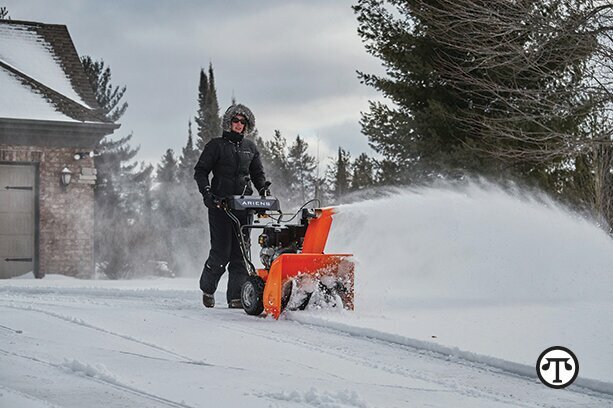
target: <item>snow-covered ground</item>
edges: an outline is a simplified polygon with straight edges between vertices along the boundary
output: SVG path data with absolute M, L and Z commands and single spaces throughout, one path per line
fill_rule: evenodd
M 0 281 L 0 407 L 278 407 L 613 407 L 613 241 L 595 226 L 543 199 L 506 193 L 494 187 L 472 185 L 462 189 L 434 188 L 400 192 L 385 198 L 343 206 L 335 217 L 328 251 L 354 252 L 356 260 L 356 312 L 315 309 L 284 314 L 280 320 L 250 317 L 240 310 L 224 309 L 222 291 L 216 295 L 220 308 L 203 309 L 195 278 L 120 281 L 79 280 L 49 275 L 44 280 L 20 279 Z M 580 362 L 579 380 L 565 390 L 548 389 L 536 379 L 535 361 L 543 350 L 555 344 L 573 349 Z

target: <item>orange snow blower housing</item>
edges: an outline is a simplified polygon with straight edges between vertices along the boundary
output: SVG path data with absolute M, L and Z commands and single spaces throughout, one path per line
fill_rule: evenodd
M 331 227 L 334 208 L 301 209 L 290 220 L 301 214 L 300 224 L 292 224 L 283 221 L 281 216 L 275 220 L 273 211 L 280 211 L 278 199 L 271 197 L 252 197 L 234 196 L 222 200 L 222 208 L 226 208 L 228 215 L 233 218 L 229 209 L 246 209 L 248 213 L 248 225 L 241 226 L 240 240 L 249 275 L 242 288 L 241 301 L 244 310 L 251 315 L 258 315 L 264 312 L 278 319 L 283 309 L 301 310 L 307 307 L 316 292 L 319 300 L 331 305 L 353 310 L 354 304 L 354 265 L 351 254 L 323 254 Z M 258 241 L 261 248 L 260 257 L 264 268 L 256 270 L 252 263 L 248 243 L 249 229 L 263 229 Z M 262 219 L 272 219 L 273 222 L 261 223 Z M 254 221 L 254 214 L 259 220 Z
M 334 288 L 326 287 L 336 291 L 346 309 L 353 310 L 354 265 L 351 260 L 352 254 L 323 254 L 332 222 L 333 208 L 315 209 L 316 217 L 309 220 L 301 252 L 282 254 L 274 260 L 269 270 L 263 269 L 258 270 L 258 275 L 264 279 L 266 283 L 263 294 L 263 304 L 265 312 L 278 318 L 286 302 L 283 295 L 288 292 L 288 286 L 292 280 L 303 275 L 310 275 L 324 281 L 328 278 L 333 278 Z

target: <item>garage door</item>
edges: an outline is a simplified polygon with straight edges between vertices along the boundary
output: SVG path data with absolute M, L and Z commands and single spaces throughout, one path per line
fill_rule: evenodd
M 34 271 L 35 243 L 35 181 L 36 167 L 29 165 L 14 165 L 0 164 L 0 278 L 8 278 Z

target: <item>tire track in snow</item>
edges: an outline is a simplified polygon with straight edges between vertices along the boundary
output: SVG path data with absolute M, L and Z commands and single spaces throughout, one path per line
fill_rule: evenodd
M 330 322 L 318 317 L 308 316 L 301 316 L 294 314 L 288 319 L 304 325 L 321 328 L 330 331 L 343 333 L 350 336 L 376 340 L 388 344 L 407 347 L 418 351 L 422 351 L 435 358 L 446 360 L 453 359 L 460 364 L 473 367 L 482 367 L 499 373 L 531 380 L 538 380 L 534 367 L 497 358 L 486 356 L 471 352 L 463 351 L 457 348 L 442 345 L 395 334 L 382 332 L 378 330 L 359 327 L 337 322 Z M 613 386 L 609 383 L 593 380 L 578 378 L 571 389 L 565 391 L 613 401 Z
M 484 389 L 477 384 L 473 386 L 467 385 L 471 389 L 463 389 L 463 384 L 453 380 L 443 381 L 439 377 L 424 375 L 421 371 L 407 369 L 407 366 L 389 362 L 389 367 L 371 362 L 360 353 L 352 351 L 352 348 L 347 347 L 336 350 L 320 346 L 313 342 L 309 342 L 299 337 L 288 337 L 286 332 L 276 335 L 270 331 L 271 326 L 266 324 L 262 330 L 250 324 L 249 329 L 245 329 L 240 324 L 245 321 L 255 319 L 250 316 L 246 319 L 232 320 L 238 324 L 229 324 L 227 319 L 220 320 L 227 315 L 223 312 L 205 315 L 216 320 L 215 324 L 217 328 L 221 328 L 248 336 L 255 336 L 275 342 L 289 343 L 320 353 L 343 359 L 369 368 L 376 369 L 395 375 L 400 375 L 436 384 L 463 395 L 479 398 L 487 398 L 496 402 L 510 403 L 514 406 L 523 407 L 545 407 L 558 408 L 557 402 L 549 404 L 538 402 L 527 401 L 520 402 L 521 396 L 513 395 L 511 400 L 505 392 L 497 392 L 490 388 Z M 414 344 L 407 344 L 389 339 L 385 336 L 369 336 L 322 323 L 318 324 L 295 317 L 301 312 L 296 312 L 292 315 L 285 315 L 288 322 L 293 322 L 318 333 L 322 330 L 349 338 L 382 345 L 408 353 L 418 358 L 428 358 L 455 366 L 463 367 L 482 376 L 486 373 L 491 377 L 511 378 L 525 382 L 531 383 L 540 388 L 540 383 L 529 375 L 524 375 L 480 361 L 474 361 Z M 610 403 L 613 399 L 608 393 L 593 389 L 576 386 L 564 391 Z M 163 311 L 177 318 L 202 321 L 203 316 L 199 315 L 194 317 L 183 314 L 174 313 L 172 308 L 168 308 Z M 335 374 L 325 372 L 330 376 L 337 377 Z
M 178 402 L 153 394 L 138 389 L 121 383 L 116 380 L 108 378 L 104 378 L 107 376 L 93 376 L 85 372 L 85 376 L 78 374 L 82 371 L 76 371 L 65 366 L 66 365 L 57 364 L 34 357 L 20 354 L 2 349 L 0 349 L 0 354 L 11 356 L 31 361 L 43 365 L 57 369 L 63 372 L 69 372 L 94 382 L 107 386 L 147 399 L 157 402 L 170 407 L 181 408 L 195 408 L 182 402 Z
M 427 346 L 420 346 L 426 342 L 385 333 L 381 333 L 377 337 L 377 331 L 368 329 L 363 330 L 355 326 L 334 323 L 330 325 L 318 318 L 302 317 L 299 312 L 293 312 L 289 315 L 285 314 L 285 320 L 310 328 L 321 334 L 322 330 L 349 338 L 360 339 L 364 341 L 383 345 L 409 353 L 420 358 L 425 357 L 440 361 L 446 364 L 457 365 L 473 371 L 477 371 L 481 375 L 486 372 L 496 376 L 512 378 L 533 383 L 539 388 L 541 385 L 535 375 L 523 374 L 522 369 L 510 370 L 503 365 L 490 364 L 488 360 L 482 361 L 470 359 L 471 353 L 454 352 L 451 347 L 449 353 L 445 352 L 446 347 L 441 346 L 440 352 Z M 301 338 L 292 338 L 291 342 L 298 346 L 303 346 L 311 350 L 346 359 L 351 355 L 355 362 L 361 361 L 363 366 L 374 368 L 393 374 L 397 374 L 407 371 L 406 377 L 414 378 L 458 390 L 457 384 L 441 381 L 437 378 L 426 376 L 415 370 L 406 370 L 406 366 L 395 365 L 391 368 L 383 367 L 374 363 L 363 357 L 363 353 L 355 352 L 351 348 L 339 349 L 339 353 L 330 352 L 331 349 L 320 347 L 315 343 L 306 341 Z M 586 380 L 587 385 L 576 382 L 572 388 L 562 391 L 599 400 L 609 406 L 613 406 L 613 395 L 607 391 L 609 384 L 600 385 L 597 381 Z M 246 335 L 254 335 L 256 330 L 260 332 L 259 336 L 274 341 L 290 343 L 284 333 L 275 337 L 269 330 L 259 330 L 252 327 L 248 330 L 239 329 L 235 326 L 230 327 L 226 325 L 225 328 L 239 332 Z M 509 402 L 505 394 L 485 390 L 485 395 L 460 392 L 462 394 L 480 397 L 490 395 L 497 395 L 502 396 L 502 400 L 495 398 L 491 399 L 498 402 Z M 538 402 L 537 406 L 558 407 L 557 402 L 550 405 Z M 513 404 L 517 404 L 517 396 L 513 396 Z M 368 333 L 372 331 L 374 335 L 364 334 L 364 330 Z M 528 406 L 534 406 L 532 402 L 527 402 Z M 395 339 L 398 336 L 401 340 Z
M 463 396 L 486 399 L 491 401 L 509 404 L 515 407 L 532 408 L 539 407 L 558 408 L 558 405 L 543 405 L 542 403 L 524 402 L 519 401 L 517 396 L 510 397 L 501 393 L 463 385 L 453 381 L 445 381 L 437 377 L 425 375 L 419 371 L 410 369 L 406 366 L 396 364 L 386 361 L 379 364 L 372 363 L 359 352 L 355 352 L 353 347 L 334 348 L 316 344 L 297 337 L 288 337 L 286 333 L 276 334 L 270 331 L 270 325 L 266 325 L 264 329 L 260 329 L 250 326 L 248 330 L 239 326 L 229 325 L 224 321 L 215 322 L 217 329 L 221 328 L 247 336 L 254 336 L 268 340 L 274 343 L 280 343 L 291 344 L 315 352 L 348 361 L 360 366 L 385 372 L 389 374 L 396 375 L 423 381 L 444 387 L 447 391 L 414 387 L 406 387 L 407 389 L 424 391 L 441 392 L 455 392 Z M 335 335 L 350 338 L 360 343 L 377 344 L 394 349 L 399 349 L 418 358 L 431 358 L 437 360 L 443 360 L 445 364 L 457 365 L 472 371 L 479 371 L 478 375 L 483 375 L 484 369 L 441 358 L 422 353 L 413 348 L 375 339 L 361 338 L 336 330 L 324 328 Z M 524 381 L 525 378 L 502 372 L 495 372 L 494 375 L 510 376 Z M 198 321 L 202 319 L 172 314 L 176 317 Z M 313 332 L 313 326 L 297 323 Z M 368 383 L 376 386 L 389 387 L 389 385 Z M 325 373 L 336 378 L 336 374 Z M 355 384 L 364 385 L 356 381 Z M 321 330 L 316 331 L 321 335 Z
M 36 404 L 37 407 L 43 406 L 47 408 L 64 408 L 60 406 L 52 403 L 48 401 L 31 394 L 22 392 L 18 390 L 1 385 L 0 386 L 0 403 L 3 398 L 2 394 L 5 393 L 8 395 L 7 399 L 11 399 L 11 396 L 16 396 L 17 398 L 24 399 L 27 401 L 31 401 Z
M 0 325 L 0 329 L 2 329 L 18 334 L 22 334 L 22 330 L 15 329 L 2 325 Z
M 447 353 L 427 347 L 420 347 L 421 341 L 415 339 L 415 343 L 392 340 L 396 336 L 382 332 L 381 336 L 364 334 L 359 328 L 352 330 L 353 326 L 347 325 L 345 330 L 334 325 L 328 325 L 324 322 L 319 324 L 313 323 L 311 319 L 296 318 L 295 314 L 287 319 L 307 327 L 312 327 L 334 333 L 340 333 L 347 337 L 356 338 L 402 350 L 411 354 L 441 361 L 447 364 L 460 366 L 482 374 L 486 372 L 493 376 L 507 377 L 529 382 L 539 387 L 544 387 L 535 376 L 526 375 L 500 367 L 480 361 L 475 361 L 452 352 Z M 583 386 L 579 386 L 575 384 L 572 388 L 558 391 L 596 399 L 608 406 L 612 406 L 613 396 L 609 393 Z M 445 386 L 447 382 L 440 382 L 436 379 L 419 375 L 417 378 L 438 383 Z M 559 403 L 553 403 L 549 404 L 542 402 L 535 405 L 539 407 L 548 407 L 555 408 L 559 407 Z M 507 396 L 497 392 L 485 391 L 489 394 Z M 513 402 L 522 397 L 513 394 Z M 354 356 L 360 358 L 361 354 L 354 352 Z M 503 403 L 509 399 L 495 400 Z M 405 366 L 400 366 L 400 370 L 404 370 Z M 533 404 L 531 401 L 526 403 Z
M 157 311 L 171 314 L 178 318 L 199 321 L 212 319 L 217 327 L 250 336 L 256 336 L 275 342 L 289 343 L 323 354 L 346 360 L 361 366 L 379 370 L 392 374 L 421 380 L 442 386 L 448 390 L 464 395 L 525 407 L 557 407 L 558 404 L 517 400 L 529 398 L 517 395 L 511 396 L 495 390 L 490 387 L 468 385 L 453 378 L 446 380 L 407 368 L 409 365 L 400 365 L 396 359 L 385 361 L 380 364 L 374 363 L 358 352 L 352 351 L 353 347 L 336 348 L 327 348 L 313 342 L 306 341 L 298 337 L 290 337 L 286 332 L 280 333 L 270 332 L 271 325 L 262 321 L 262 329 L 251 324 L 247 330 L 242 324 L 247 319 L 231 320 L 229 324 L 225 311 L 214 314 L 191 316 L 185 314 L 198 311 L 201 307 L 185 307 L 191 304 L 185 301 L 185 297 L 175 298 L 165 295 L 163 303 L 151 298 L 136 296 L 129 299 L 138 299 L 141 306 L 145 302 L 155 305 Z M 478 364 L 453 357 L 451 362 L 444 353 L 437 353 L 427 349 L 403 344 L 353 333 L 324 325 L 319 326 L 298 321 L 289 317 L 288 321 L 292 321 L 320 335 L 323 330 L 372 345 L 374 343 L 402 351 L 402 356 L 408 353 L 417 358 L 433 359 L 454 366 L 462 367 L 481 377 L 485 375 L 501 377 L 503 382 L 505 377 L 515 378 L 524 382 L 531 379 L 484 364 Z M 89 325 L 94 329 L 167 352 L 174 356 L 194 361 L 186 357 L 147 342 Z M 571 392 L 599 399 L 610 399 L 605 395 L 575 388 Z M 75 323 L 72 318 L 43 310 L 37 310 L 30 307 L 20 309 L 37 311 Z M 88 293 L 74 294 L 86 298 Z M 178 309 L 187 313 L 177 313 Z M 127 296 L 118 298 L 128 300 Z M 283 321 L 276 327 L 282 327 Z M 253 321 L 253 316 L 246 318 Z M 603 401 L 602 406 L 610 401 Z M 541 384 L 535 384 L 536 388 Z
M 286 331 L 278 334 L 271 331 L 271 325 L 267 324 L 259 328 L 252 325 L 247 329 L 237 325 L 230 325 L 225 321 L 215 322 L 216 327 L 236 332 L 246 336 L 254 336 L 281 343 L 289 343 L 315 352 L 349 361 L 358 365 L 392 374 L 436 384 L 464 396 L 487 399 L 496 402 L 509 404 L 515 407 L 532 408 L 536 407 L 559 408 L 559 402 L 545 402 L 526 399 L 530 397 L 513 393 L 506 393 L 503 387 L 498 391 L 489 386 L 483 386 L 477 381 L 472 385 L 457 380 L 458 376 L 450 376 L 449 380 L 444 380 L 439 374 L 427 375 L 422 371 L 408 368 L 409 364 L 399 364 L 406 354 L 407 359 L 428 359 L 435 364 L 440 363 L 463 370 L 467 370 L 474 375 L 500 378 L 499 384 L 505 384 L 505 378 L 532 384 L 536 393 L 547 390 L 536 380 L 483 363 L 475 362 L 427 349 L 343 331 L 336 328 L 300 322 L 289 317 L 286 321 L 295 323 L 314 332 L 316 339 L 322 339 L 322 329 L 331 334 L 353 340 L 361 345 L 366 344 L 365 350 L 345 345 L 341 347 L 328 347 L 306 340 L 302 337 L 289 337 Z M 577 394 L 577 398 L 587 398 L 599 400 L 601 406 L 609 405 L 613 400 L 608 394 L 579 387 L 562 391 Z M 395 357 L 391 360 L 386 356 L 386 360 L 378 364 L 372 362 L 372 350 L 382 347 L 403 352 L 393 353 Z M 202 319 L 174 315 L 178 317 L 192 319 L 198 321 Z M 207 315 L 216 318 L 220 315 Z M 373 343 L 378 346 L 373 348 Z
M 58 319 L 77 325 L 97 331 L 142 345 L 167 354 L 185 362 L 205 366 L 215 366 L 206 362 L 195 360 L 188 357 L 154 344 L 126 335 L 110 331 L 106 329 L 89 324 L 81 319 L 56 313 L 41 309 L 30 307 L 32 306 L 22 307 L 14 305 L 0 305 L 0 307 L 4 307 L 17 310 L 30 311 L 43 314 Z

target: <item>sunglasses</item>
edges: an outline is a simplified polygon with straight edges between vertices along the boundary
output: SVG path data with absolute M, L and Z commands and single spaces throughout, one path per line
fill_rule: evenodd
M 232 119 L 232 123 L 239 123 L 239 121 L 242 125 L 246 125 L 248 123 L 246 119 L 240 119 L 236 117 L 235 117 L 233 118 Z

